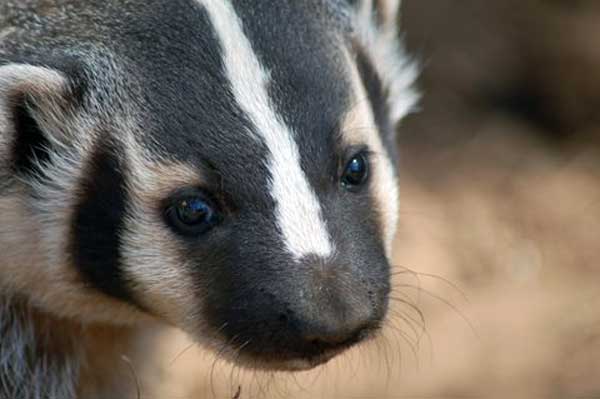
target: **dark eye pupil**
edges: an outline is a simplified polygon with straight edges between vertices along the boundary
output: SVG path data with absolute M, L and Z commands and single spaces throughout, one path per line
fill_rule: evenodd
M 353 157 L 348 163 L 342 177 L 342 181 L 343 185 L 348 186 L 357 186 L 363 184 L 366 179 L 367 175 L 367 162 L 363 155 L 360 154 Z
M 209 205 L 203 200 L 196 198 L 182 200 L 176 208 L 177 217 L 179 218 L 181 222 L 187 225 L 195 225 L 200 223 L 209 222 L 213 212 Z
M 222 217 L 218 203 L 208 194 L 199 189 L 193 188 L 184 188 L 170 198 L 166 204 L 163 215 L 166 223 L 174 232 L 186 237 L 198 237 L 221 223 Z

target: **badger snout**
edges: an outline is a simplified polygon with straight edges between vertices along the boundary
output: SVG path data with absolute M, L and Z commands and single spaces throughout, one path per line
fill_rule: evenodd
M 367 336 L 369 332 L 377 328 L 381 319 L 383 307 L 382 298 L 378 301 L 375 293 L 377 289 L 366 284 L 339 265 L 329 265 L 318 262 L 311 265 L 309 275 L 305 282 L 304 287 L 296 302 L 292 307 L 295 311 L 298 337 L 305 345 L 326 349 L 349 345 L 359 341 Z
M 325 362 L 354 345 L 373 336 L 380 326 L 387 310 L 388 292 L 387 265 L 362 265 L 339 262 L 307 261 L 298 264 L 290 264 L 272 273 L 267 283 L 232 288 L 240 293 L 221 310 L 224 317 L 218 322 L 225 326 L 222 331 L 226 341 L 231 343 L 232 349 L 240 348 L 234 359 L 243 364 L 270 369 L 283 369 L 294 370 L 310 368 Z M 369 269 L 377 273 L 368 273 Z

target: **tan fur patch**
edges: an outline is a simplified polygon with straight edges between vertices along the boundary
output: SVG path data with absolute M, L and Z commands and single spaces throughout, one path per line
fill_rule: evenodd
M 381 231 L 385 243 L 387 255 L 391 257 L 391 247 L 398 219 L 398 191 L 397 180 L 395 176 L 393 163 L 389 158 L 383 145 L 370 105 L 366 91 L 359 74 L 356 64 L 347 50 L 346 53 L 352 85 L 355 93 L 354 104 L 345 117 L 342 127 L 342 136 L 348 145 L 357 145 L 366 144 L 373 154 L 372 161 L 372 185 L 374 192 L 373 197 L 381 216 Z
M 175 325 L 193 330 L 197 329 L 200 321 L 195 319 L 201 304 L 201 299 L 198 295 L 198 288 L 187 271 L 186 260 L 182 254 L 182 249 L 178 244 L 178 238 L 166 225 L 162 219 L 162 210 L 160 206 L 165 198 L 175 190 L 186 186 L 202 186 L 201 172 L 185 164 L 169 161 L 156 161 L 145 155 L 140 147 L 131 141 L 127 144 L 131 173 L 129 178 L 130 206 L 125 224 L 122 253 L 125 272 L 136 284 L 135 290 L 140 301 L 155 313 Z

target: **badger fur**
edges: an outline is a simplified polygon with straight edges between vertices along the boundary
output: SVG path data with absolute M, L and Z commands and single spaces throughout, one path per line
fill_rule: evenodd
M 247 367 L 295 371 L 319 365 L 356 343 L 375 335 L 386 313 L 389 289 L 389 257 L 398 213 L 393 126 L 410 111 L 418 98 L 411 88 L 416 72 L 398 44 L 396 25 L 399 0 L 259 0 L 0 0 L 0 398 L 70 398 L 119 397 L 122 370 L 115 366 L 140 334 L 164 324 L 183 329 L 197 342 Z

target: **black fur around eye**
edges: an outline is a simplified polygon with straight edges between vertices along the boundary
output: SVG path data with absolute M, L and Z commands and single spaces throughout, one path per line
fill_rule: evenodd
M 215 205 L 206 195 L 199 191 L 194 193 L 188 193 L 175 197 L 165 211 L 165 216 L 168 224 L 178 233 L 188 236 L 197 236 L 206 233 L 220 222 L 221 218 Z
M 368 161 L 366 156 L 362 153 L 358 153 L 351 158 L 347 163 L 341 178 L 341 183 L 346 189 L 353 190 L 357 189 L 365 183 L 368 177 Z

